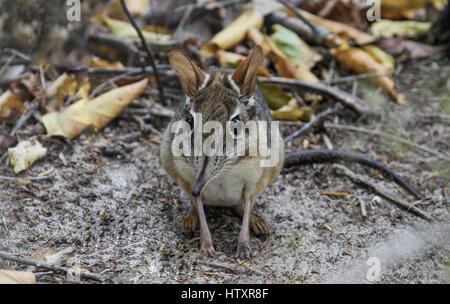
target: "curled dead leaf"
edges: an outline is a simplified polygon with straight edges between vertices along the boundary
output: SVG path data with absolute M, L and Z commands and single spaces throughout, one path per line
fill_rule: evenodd
M 54 112 L 46 114 L 42 117 L 42 121 L 47 131 L 47 134 L 51 136 L 62 136 L 69 139 L 73 139 L 82 133 L 88 126 L 93 125 L 96 132 L 97 132 L 107 125 L 110 121 L 122 112 L 127 105 L 144 92 L 148 81 L 146 78 L 138 82 L 111 90 L 91 100 L 82 99 L 67 107 L 60 112 Z

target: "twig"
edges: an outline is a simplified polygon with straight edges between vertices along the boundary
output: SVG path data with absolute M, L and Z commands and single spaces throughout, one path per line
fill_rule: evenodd
M 447 161 L 450 161 L 450 157 L 439 152 L 423 146 L 411 141 L 397 136 L 374 130 L 370 130 L 359 127 L 340 125 L 338 124 L 328 123 L 324 126 L 327 127 L 342 130 L 358 132 L 378 136 L 383 137 L 391 140 L 400 142 L 416 148 L 423 151 L 436 156 Z
M 291 2 L 287 0 L 276 0 L 281 3 L 286 7 L 296 16 L 306 24 L 318 35 L 325 35 L 329 32 L 327 31 L 329 30 L 323 31 L 323 29 L 318 27 L 305 18 Z M 322 30 L 322 34 L 321 32 Z
M 381 77 L 388 76 L 393 76 L 390 74 L 361 74 L 359 75 L 354 75 L 336 78 L 324 81 L 325 83 L 330 84 L 335 84 L 344 82 L 348 82 L 362 79 L 371 78 Z
M 236 259 L 237 262 L 242 266 L 253 272 L 258 274 L 263 275 L 263 273 L 262 273 L 239 259 Z
M 0 251 L 0 257 L 6 260 L 10 260 L 18 263 L 35 266 L 35 267 L 42 268 L 54 271 L 58 271 L 62 272 L 79 274 L 82 277 L 95 280 L 102 282 L 106 280 L 98 274 L 67 267 L 62 266 L 58 266 L 51 264 L 40 262 L 25 258 L 18 257 L 2 251 Z
M 366 208 L 365 203 L 364 201 L 358 198 L 359 200 L 360 207 L 362 216 L 365 217 L 367 217 L 367 212 Z
M 116 76 L 104 82 L 99 85 L 93 90 L 89 96 L 91 98 L 95 97 L 99 91 L 100 91 L 108 85 L 110 85 L 114 83 L 116 81 L 129 76 L 132 74 L 131 71 L 129 71 L 122 74 Z
M 14 54 L 12 54 L 8 59 L 5 64 L 1 67 L 0 72 L 0 80 L 6 72 L 7 69 L 16 55 Z
M 363 100 L 337 88 L 318 83 L 307 82 L 294 79 L 279 77 L 259 77 L 259 80 L 264 83 L 269 83 L 288 86 L 293 86 L 298 87 L 305 90 L 316 92 L 320 94 L 326 95 L 334 98 L 340 102 L 345 106 L 351 109 L 361 115 L 369 113 L 369 108 Z
M 192 5 L 189 5 L 185 11 L 182 18 L 173 34 L 174 37 L 178 37 L 178 35 L 183 27 L 184 29 L 185 24 L 188 20 L 194 8 Z
M 67 70 L 68 73 L 79 74 L 86 74 L 90 80 L 101 82 L 108 80 L 112 77 L 114 77 L 128 73 L 130 77 L 135 76 L 147 76 L 154 75 L 154 69 L 150 66 L 146 66 L 144 71 L 140 68 L 135 67 L 113 68 L 91 68 L 75 70 Z M 171 69 L 169 65 L 158 65 L 159 72 L 163 71 L 162 72 L 161 76 L 164 76 L 164 79 L 176 79 L 177 75 L 175 70 Z
M 325 117 L 331 114 L 337 113 L 337 109 L 327 109 L 327 110 L 321 113 L 320 113 L 303 126 L 303 127 L 296 131 L 291 134 L 284 139 L 285 142 L 288 142 L 304 133 L 308 130 L 313 126 L 321 121 Z
M 173 11 L 177 13 L 179 12 L 188 10 L 190 7 L 195 10 L 196 9 L 202 9 L 211 10 L 219 8 L 237 4 L 241 4 L 246 3 L 251 1 L 249 0 L 230 0 L 218 1 L 210 0 L 212 1 L 207 1 L 196 3 L 192 3 L 178 6 L 178 7 Z
M 40 102 L 39 100 L 35 98 L 30 108 L 22 117 L 10 133 L 9 135 L 13 137 L 16 133 L 23 125 L 33 114 L 39 107 L 40 106 Z
M 161 103 L 165 104 L 164 91 L 162 84 L 160 80 L 153 53 L 152 51 L 146 42 L 141 30 L 140 29 L 133 18 L 126 5 L 125 0 L 120 0 L 121 5 L 124 12 L 127 16 L 130 22 L 136 31 L 141 41 L 141 43 L 147 53 L 152 65 L 155 76 L 156 81 L 160 97 Z
M 364 179 L 353 172 L 344 166 L 336 164 L 334 164 L 333 167 L 339 175 L 343 175 L 349 178 L 353 182 L 365 186 L 373 191 L 377 194 L 394 203 L 403 208 L 407 211 L 415 214 L 429 221 L 431 220 L 428 215 L 427 215 L 422 211 L 413 205 L 400 199 L 389 193 L 381 189 L 375 185 Z
M 288 14 L 282 11 L 274 11 L 267 16 L 270 23 L 275 24 L 280 24 L 290 29 L 296 33 L 302 38 L 308 42 L 314 44 L 322 45 L 331 48 L 339 46 L 342 42 L 341 38 L 331 32 L 325 28 L 317 25 L 314 26 L 315 30 L 309 26 L 309 25 L 298 18 L 292 17 Z
M 0 180 L 10 180 L 14 181 L 25 180 L 40 180 L 50 178 L 50 176 L 46 175 L 42 176 L 34 177 L 16 177 L 0 176 Z
M 325 145 L 327 148 L 327 149 L 332 150 L 334 149 L 333 145 L 330 140 L 328 136 L 326 135 L 328 134 L 322 133 L 322 137 Z
M 341 161 L 356 163 L 378 170 L 386 176 L 392 179 L 396 183 L 418 199 L 422 196 L 407 182 L 405 180 L 383 164 L 359 154 L 351 152 L 336 150 L 324 150 L 318 149 L 316 150 L 306 150 L 299 152 L 288 153 L 285 157 L 284 166 L 286 168 L 293 166 L 312 164 L 317 163 L 327 163 Z

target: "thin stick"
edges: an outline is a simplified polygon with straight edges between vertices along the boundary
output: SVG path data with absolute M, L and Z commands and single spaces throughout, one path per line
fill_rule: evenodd
M 383 137 L 394 141 L 398 141 L 400 142 L 416 148 L 423 151 L 436 156 L 447 161 L 450 161 L 450 157 L 439 152 L 428 148 L 406 139 L 393 135 L 378 131 L 374 130 L 370 130 L 358 127 L 341 125 L 337 124 L 328 123 L 324 126 L 327 127 L 341 130 L 352 131 L 368 134 Z
M 339 175 L 343 175 L 349 178 L 353 182 L 364 186 L 370 189 L 379 195 L 403 208 L 407 211 L 417 215 L 429 221 L 431 220 L 428 215 L 427 215 L 422 211 L 413 205 L 400 199 L 389 193 L 385 191 L 373 184 L 359 176 L 344 166 L 336 164 L 334 164 L 333 167 Z
M 393 76 L 390 74 L 362 74 L 358 75 L 354 75 L 341 77 L 328 80 L 324 81 L 325 83 L 330 84 L 335 84 L 337 83 L 348 82 L 362 79 L 371 78 L 381 77 L 388 76 Z
M 319 149 L 315 150 L 305 150 L 298 152 L 292 152 L 285 155 L 284 166 L 286 168 L 293 166 L 297 166 L 320 163 L 334 163 L 338 161 L 343 161 L 353 163 L 357 163 L 377 170 L 381 172 L 407 191 L 412 195 L 418 199 L 421 199 L 421 196 L 407 181 L 383 164 L 368 158 L 360 154 L 351 152 L 338 150 L 324 150 Z
M 39 107 L 40 105 L 40 101 L 35 98 L 30 108 L 22 117 L 17 124 L 10 133 L 9 135 L 11 136 L 15 136 L 16 133 L 23 125 L 33 114 Z
M 86 271 L 82 271 L 72 268 L 62 266 L 58 266 L 51 264 L 40 262 L 25 258 L 18 257 L 2 251 L 0 251 L 0 257 L 6 260 L 14 261 L 18 263 L 35 266 L 35 267 L 48 269 L 48 270 L 79 274 L 82 277 L 95 280 L 102 282 L 106 280 L 103 277 L 95 273 L 88 272 Z
M 337 110 L 335 109 L 327 109 L 327 110 L 321 113 L 316 116 L 302 127 L 285 138 L 284 141 L 287 142 L 291 141 L 294 138 L 299 136 L 304 133 L 308 130 L 314 125 L 318 123 L 325 117 L 329 115 L 337 112 Z
M 259 80 L 264 83 L 269 83 L 287 86 L 291 86 L 298 87 L 310 91 L 316 92 L 320 94 L 329 96 L 334 98 L 340 102 L 345 106 L 351 109 L 360 115 L 369 113 L 369 108 L 363 100 L 337 88 L 332 87 L 324 84 L 318 83 L 307 82 L 294 79 L 279 77 L 259 77 Z
M 175 31 L 174 32 L 174 37 L 177 37 L 179 32 L 184 28 L 185 24 L 188 20 L 194 8 L 192 5 L 189 5 L 185 11 L 182 18 L 177 27 Z
M 263 273 L 262 273 L 249 265 L 246 263 L 242 261 L 239 258 L 235 260 L 242 266 L 253 272 L 258 274 L 263 275 Z
M 34 177 L 14 177 L 4 176 L 0 176 L 0 180 L 10 180 L 14 181 L 25 180 L 40 180 L 50 178 L 50 176 L 46 175 L 42 176 Z
M 301 14 L 298 10 L 290 1 L 286 0 L 276 0 L 281 3 L 286 7 L 296 16 L 311 28 L 315 33 L 319 33 L 319 28 L 313 24 Z
M 141 41 L 142 45 L 147 53 L 152 65 L 155 76 L 156 81 L 160 97 L 161 103 L 165 104 L 164 91 L 163 87 L 160 81 L 158 72 L 157 70 L 155 61 L 154 56 L 152 51 L 149 47 L 140 29 L 133 18 L 126 5 L 125 0 L 120 0 L 121 5 L 124 12 L 132 25 L 136 31 Z

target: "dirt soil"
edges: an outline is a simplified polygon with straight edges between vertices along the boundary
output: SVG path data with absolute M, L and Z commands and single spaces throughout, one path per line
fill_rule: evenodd
M 25 176 L 35 176 L 53 167 L 51 178 L 24 185 L 14 182 L 0 181 L 0 250 L 27 257 L 37 250 L 47 248 L 59 251 L 71 246 L 76 251 L 70 261 L 83 268 L 103 275 L 108 283 L 343 283 L 369 283 L 367 274 L 372 266 L 365 263 L 373 256 L 380 261 L 381 277 L 374 282 L 389 283 L 449 283 L 450 240 L 448 166 L 425 152 L 360 133 L 328 129 L 328 135 L 335 148 L 360 152 L 389 166 L 412 183 L 425 198 L 414 205 L 426 212 L 433 220 L 429 223 L 334 173 L 331 165 L 316 165 L 284 170 L 277 180 L 258 198 L 255 212 L 271 223 L 272 234 L 266 240 L 250 235 L 255 257 L 242 265 L 233 259 L 241 220 L 228 208 L 206 207 L 206 214 L 217 254 L 214 258 L 204 258 L 199 249 L 198 232 L 193 236 L 186 236 L 181 232 L 180 221 L 189 209 L 189 201 L 168 177 L 159 164 L 159 144 L 138 138 L 161 139 L 160 134 L 139 134 L 139 124 L 126 112 L 99 134 L 84 135 L 68 144 L 63 145 L 52 141 L 43 142 L 49 150 L 49 155 L 26 172 Z M 363 97 L 379 115 L 369 120 L 353 120 L 343 116 L 334 122 L 396 134 L 443 153 L 448 153 L 450 140 L 449 123 L 431 114 L 449 113 L 450 95 L 450 62 L 441 54 L 425 60 L 404 63 L 396 77 L 397 89 L 405 94 L 407 104 L 402 106 L 379 95 Z M 412 198 L 383 178 L 376 178 L 376 172 L 356 165 L 348 166 L 386 190 L 413 202 Z M 300 151 L 306 138 L 311 148 L 325 148 L 320 132 L 316 131 L 297 139 L 287 146 L 288 151 Z M 66 276 L 39 269 L 38 282 L 67 283 Z M 31 269 L 35 268 L 0 259 L 0 268 Z M 13 176 L 12 167 L 0 166 L 0 175 Z M 328 196 L 323 191 L 348 192 L 347 196 Z M 297 126 L 284 126 L 284 135 L 290 134 Z M 359 201 L 367 207 L 367 216 L 363 218 Z M 115 149 L 119 153 L 102 153 L 105 148 Z M 82 278 L 81 283 L 96 283 Z

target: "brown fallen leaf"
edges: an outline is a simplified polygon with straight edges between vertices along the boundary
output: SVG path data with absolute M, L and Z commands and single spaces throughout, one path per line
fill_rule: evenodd
M 143 93 L 147 85 L 147 78 L 138 82 L 111 90 L 91 100 L 82 99 L 67 107 L 60 112 L 54 112 L 46 114 L 42 117 L 42 121 L 46 129 L 49 136 L 62 136 L 69 139 L 73 139 L 82 133 L 88 126 L 92 125 L 97 132 L 107 125 L 110 121 L 122 112 L 126 106 L 130 103 L 137 97 Z
M 214 56 L 219 49 L 225 50 L 230 48 L 234 46 L 244 40 L 246 36 L 249 29 L 253 27 L 261 28 L 263 21 L 263 16 L 258 10 L 254 9 L 250 9 L 243 12 L 238 18 L 225 28 L 214 36 L 209 42 L 203 45 L 202 49 L 204 53 L 208 58 Z
M 346 66 L 358 74 L 390 74 L 389 68 L 380 63 L 369 54 L 360 48 L 344 46 L 332 51 L 332 55 Z M 403 95 L 396 92 L 394 82 L 391 76 L 384 76 L 380 77 L 376 77 L 370 78 L 370 81 L 376 84 L 384 89 L 400 104 L 404 103 Z
M 0 271 L 0 284 L 35 284 L 36 282 L 36 278 L 33 272 L 25 271 L 2 270 L 0 270 Z
M 18 100 L 10 90 L 5 91 L 0 97 L 0 121 L 10 121 L 16 119 L 19 115 L 25 111 L 25 108 L 21 101 Z

